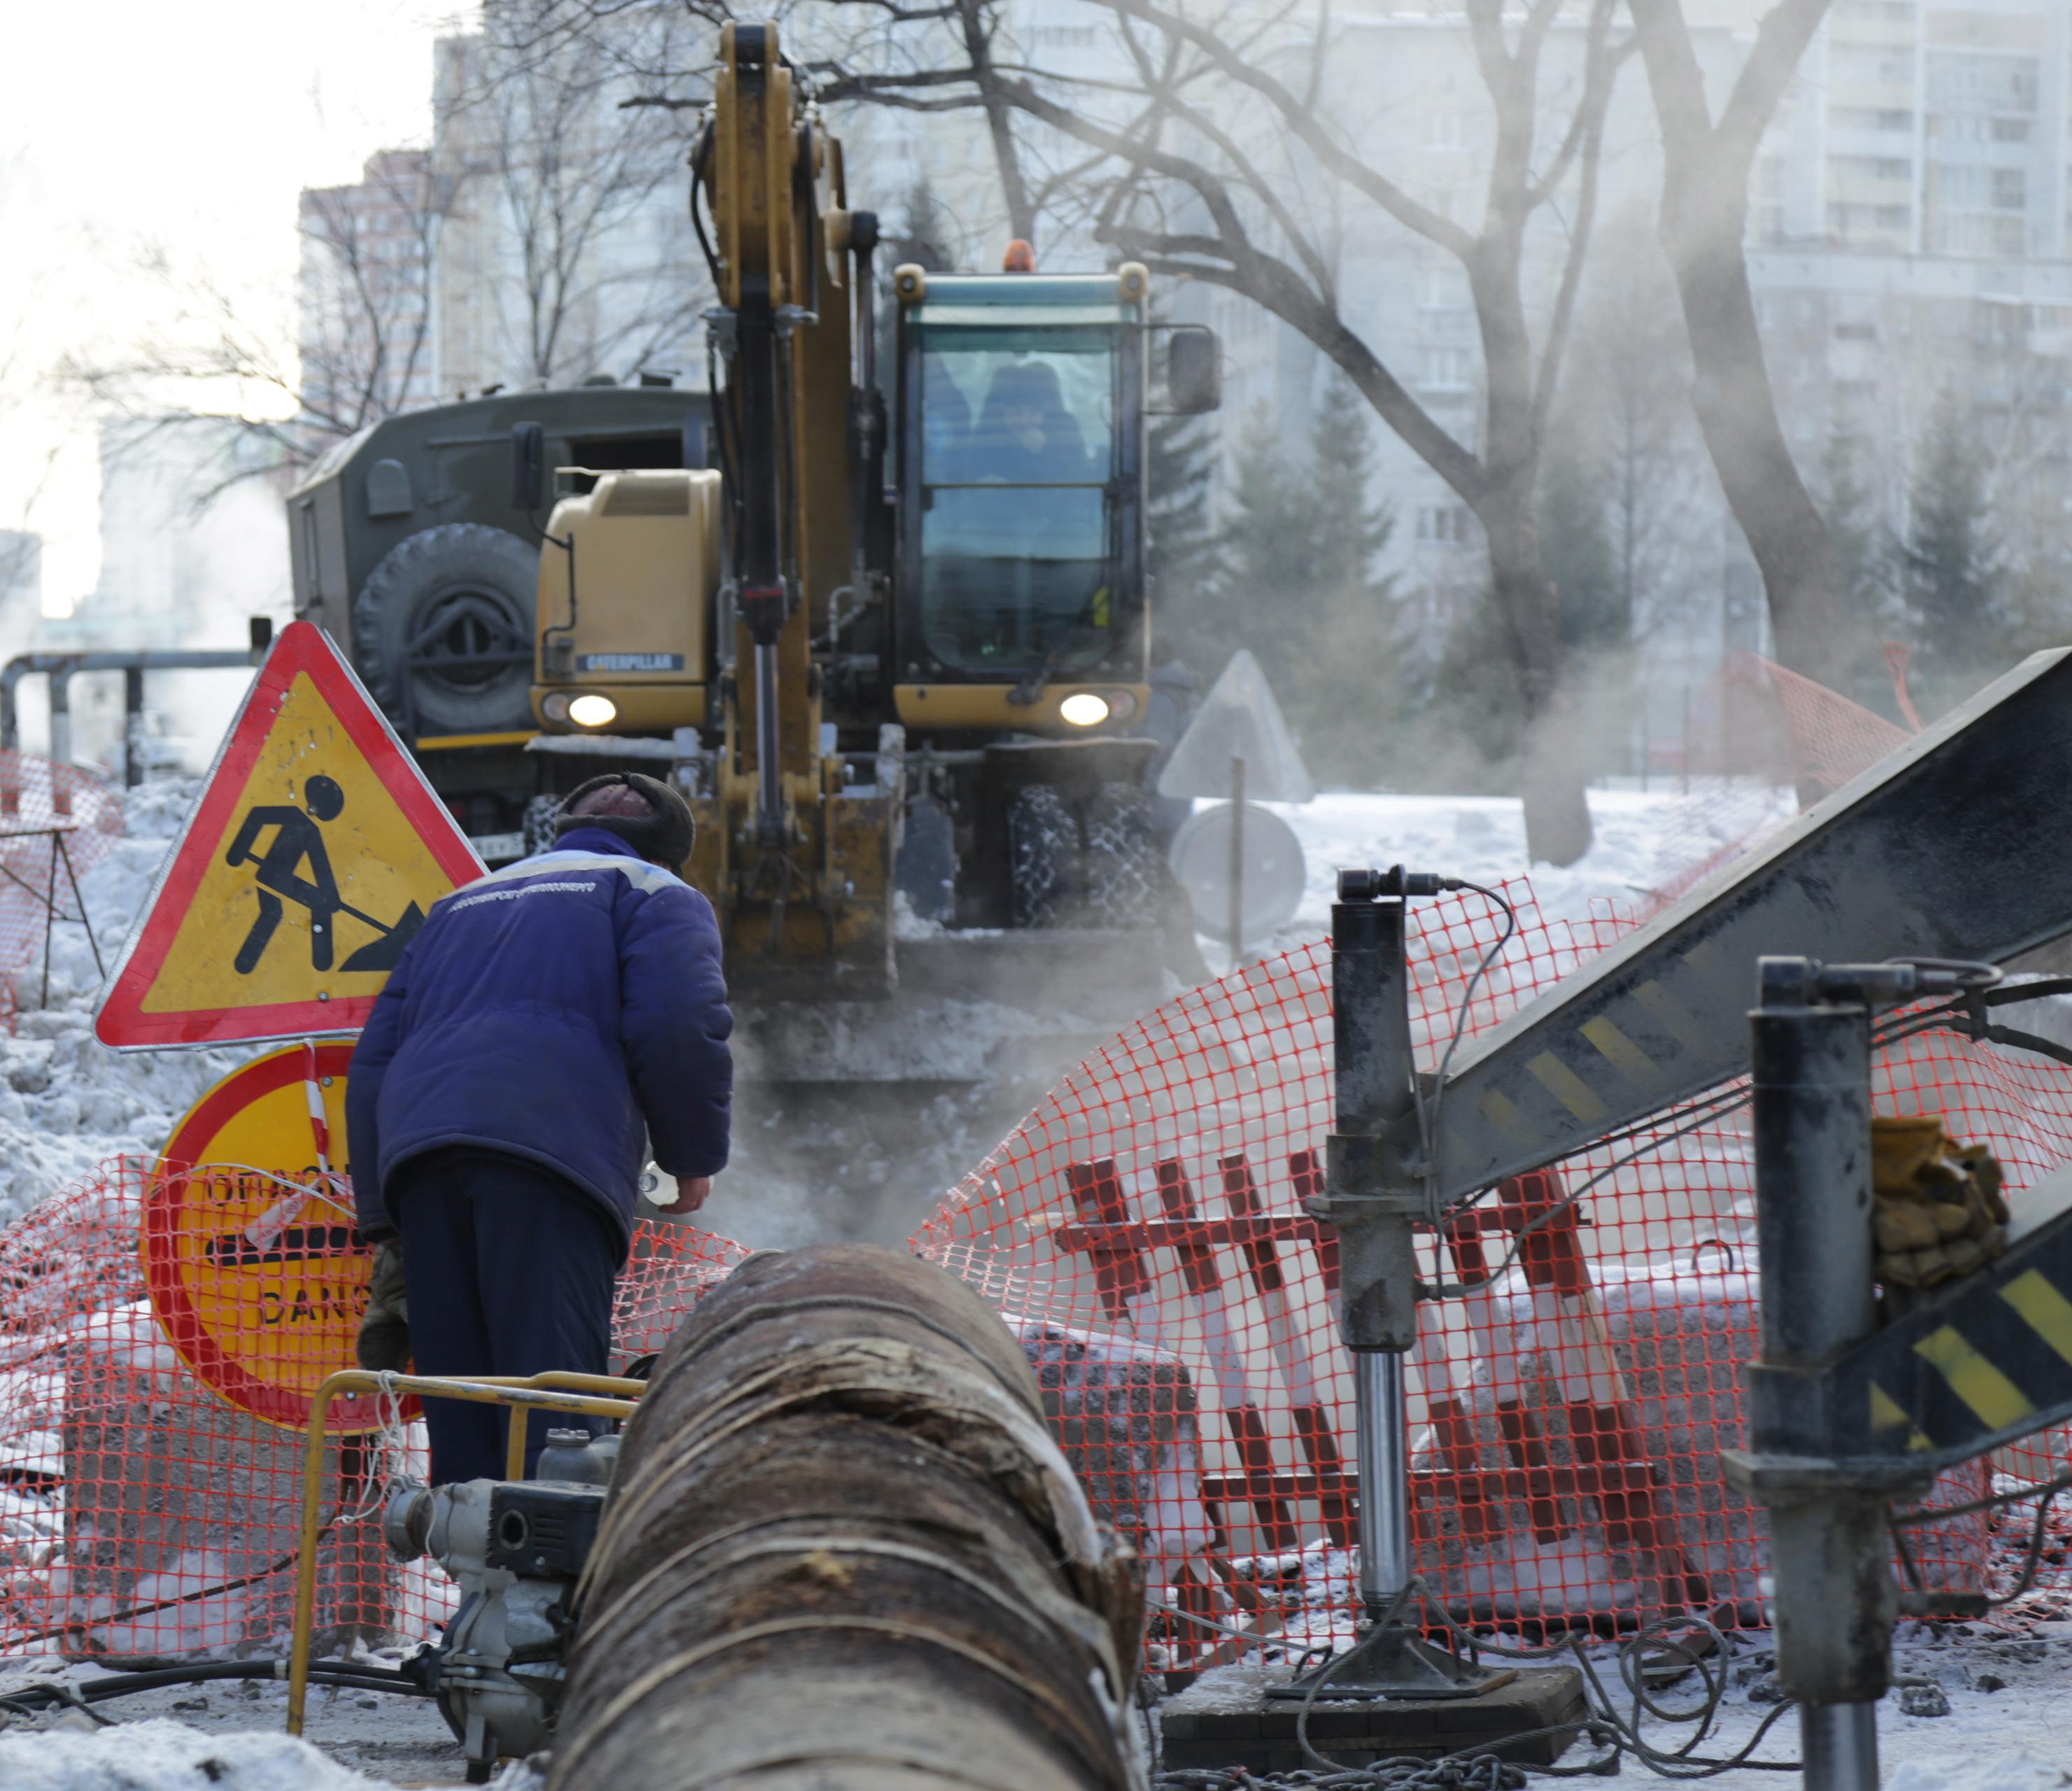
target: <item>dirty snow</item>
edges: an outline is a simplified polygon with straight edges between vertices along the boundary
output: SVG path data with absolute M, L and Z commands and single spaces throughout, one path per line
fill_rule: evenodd
M 0 1783 L 12 1791 L 378 1791 L 380 1783 L 332 1762 L 312 1744 L 284 1735 L 254 1732 L 210 1735 L 176 1721 L 157 1719 L 97 1729 L 85 1715 L 69 1711 L 56 1726 L 33 1735 L 0 1735 Z

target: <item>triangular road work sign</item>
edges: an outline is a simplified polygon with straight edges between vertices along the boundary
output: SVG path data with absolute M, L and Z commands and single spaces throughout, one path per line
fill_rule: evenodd
M 400 953 L 440 895 L 484 873 L 473 849 L 338 651 L 314 624 L 295 621 L 277 638 L 220 751 L 199 802 L 161 871 L 146 912 L 130 937 L 96 1018 L 97 1036 L 117 1049 L 213 1044 L 349 1032 L 363 1024 Z
M 1244 760 L 1244 796 L 1249 800 L 1305 803 L 1315 797 L 1315 787 L 1260 666 L 1248 649 L 1239 649 L 1216 681 L 1172 752 L 1158 780 L 1158 794 L 1172 799 L 1227 799 L 1233 794 L 1233 759 Z

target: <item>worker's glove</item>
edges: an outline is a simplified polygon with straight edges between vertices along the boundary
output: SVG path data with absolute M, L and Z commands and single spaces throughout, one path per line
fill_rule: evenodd
M 370 1284 L 368 1303 L 358 1333 L 356 1352 L 358 1365 L 370 1371 L 405 1372 L 411 1361 L 404 1262 L 399 1238 L 390 1237 L 376 1245 Z
M 1876 1277 L 1885 1291 L 1889 1316 L 1905 1310 L 1918 1292 L 1959 1278 L 1986 1265 L 2003 1252 L 2009 1210 L 2001 1192 L 2001 1167 L 1983 1146 L 1960 1146 L 1947 1134 L 1935 1115 L 1874 1118 L 1872 1139 Z

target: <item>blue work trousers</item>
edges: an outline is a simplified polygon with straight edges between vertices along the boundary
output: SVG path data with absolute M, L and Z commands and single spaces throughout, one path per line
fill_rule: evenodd
M 473 1147 L 449 1147 L 409 1160 L 395 1171 L 390 1194 L 403 1247 L 414 1371 L 429 1376 L 528 1375 L 553 1369 L 608 1373 L 613 1295 L 626 1245 L 609 1217 L 582 1190 L 533 1162 Z M 426 1402 L 434 1485 L 505 1476 L 505 1407 L 433 1399 Z M 525 1470 L 530 1476 L 549 1427 L 594 1428 L 569 1414 L 536 1415 L 528 1430 Z

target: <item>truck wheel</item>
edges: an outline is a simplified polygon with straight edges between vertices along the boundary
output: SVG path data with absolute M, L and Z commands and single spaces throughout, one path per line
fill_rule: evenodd
M 1057 789 L 1046 785 L 1030 785 L 1017 793 L 1009 804 L 1005 817 L 1009 849 L 1013 924 L 1018 928 L 1038 928 L 1061 924 L 1071 917 L 1080 853 L 1079 831 L 1071 812 Z
M 358 670 L 377 699 L 400 725 L 413 719 L 418 735 L 496 731 L 531 727 L 532 620 L 536 606 L 537 550 L 505 530 L 478 524 L 450 524 L 421 531 L 400 541 L 376 566 L 352 603 L 353 644 Z M 475 655 L 522 655 L 502 663 L 470 663 Z
M 1100 786 L 1087 805 L 1085 817 L 1087 922 L 1095 926 L 1115 928 L 1141 927 L 1157 921 L 1164 901 L 1163 860 L 1157 846 L 1151 795 L 1140 785 L 1112 782 Z

